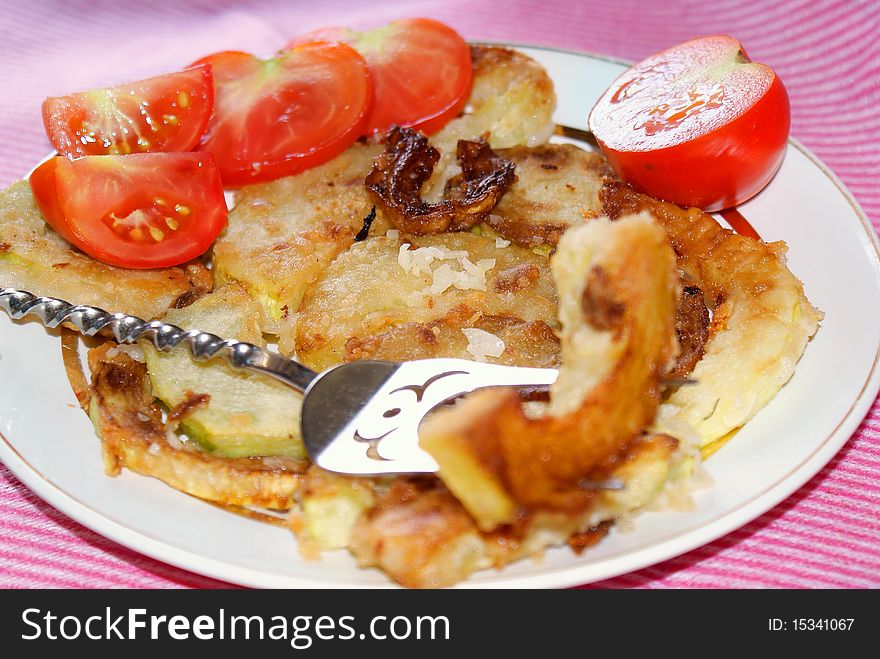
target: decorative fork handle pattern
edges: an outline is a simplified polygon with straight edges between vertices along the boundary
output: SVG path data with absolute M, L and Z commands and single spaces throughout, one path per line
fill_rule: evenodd
M 38 297 L 26 291 L 13 288 L 0 288 L 0 305 L 12 318 L 17 320 L 29 315 L 36 316 L 46 327 L 53 328 L 65 322 L 70 323 L 86 336 L 93 336 L 105 329 L 110 330 L 118 343 L 134 343 L 140 340 L 147 340 L 160 351 L 168 351 L 179 345 L 184 345 L 195 360 L 203 361 L 218 357 L 224 358 L 235 368 L 254 370 L 275 377 L 303 393 L 317 373 L 298 363 L 249 343 L 221 338 L 211 333 L 194 330 L 185 330 L 177 326 L 159 321 L 146 321 L 135 316 L 119 313 L 111 313 L 94 306 L 72 304 L 60 299 L 49 297 Z

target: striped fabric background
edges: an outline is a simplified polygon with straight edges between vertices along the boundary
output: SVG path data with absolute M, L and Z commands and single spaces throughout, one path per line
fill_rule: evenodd
M 220 0 L 128 2 L 120 0 L 3 3 L 0 13 L 0 185 L 8 185 L 49 150 L 38 113 L 44 97 L 174 70 L 213 50 L 243 49 L 266 55 L 298 33 L 333 24 L 368 27 L 399 17 L 425 15 L 449 22 L 468 38 L 541 44 L 637 59 L 688 37 L 726 32 L 740 38 L 753 58 L 773 66 L 787 84 L 793 105 L 792 133 L 834 170 L 864 207 L 876 228 L 880 224 L 880 3 L 875 0 L 683 0 L 662 2 L 627 0 L 505 0 L 328 1 L 270 0 L 249 3 Z M 822 472 L 786 502 L 737 532 L 671 561 L 599 584 L 608 587 L 880 587 L 880 405 L 876 405 L 846 447 Z M 209 587 L 225 585 L 148 559 L 95 535 L 41 502 L 0 465 L 0 587 Z

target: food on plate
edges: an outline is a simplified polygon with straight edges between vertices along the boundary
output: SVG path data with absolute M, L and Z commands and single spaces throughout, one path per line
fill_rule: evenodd
M 35 199 L 47 223 L 69 242 L 97 260 L 110 265 L 133 269 L 149 269 L 178 265 L 200 256 L 206 251 L 226 225 L 227 211 L 222 185 L 211 155 L 188 153 L 158 153 L 123 156 L 89 156 L 72 160 L 59 156 L 47 160 L 31 174 L 30 185 Z
M 112 155 L 164 151 L 187 151 L 195 147 L 208 124 L 214 106 L 214 89 L 210 66 L 201 65 L 177 72 L 112 87 L 45 99 L 42 110 L 44 125 L 50 141 L 61 155 L 73 158 L 90 155 Z
M 698 433 L 706 445 L 742 425 L 767 404 L 790 378 L 809 340 L 816 333 L 822 314 L 807 299 L 802 284 L 785 264 L 786 245 L 782 242 L 767 243 L 742 236 L 721 227 L 708 215 L 694 208 L 686 209 L 639 194 L 621 182 L 609 181 L 601 192 L 605 212 L 612 218 L 647 209 L 663 227 L 678 257 L 678 264 L 689 280 L 699 286 L 712 313 L 712 321 L 703 356 L 689 375 L 697 384 L 678 388 L 664 402 L 660 416 L 686 420 Z
M 601 215 L 602 211 L 599 195 L 603 180 L 610 172 L 605 160 L 601 155 L 570 144 L 546 144 L 534 147 L 517 146 L 497 151 L 499 156 L 513 163 L 518 179 L 504 195 L 488 217 L 485 222 L 498 233 L 518 244 L 527 247 L 555 246 L 564 232 L 570 227 Z
M 213 259 L 218 281 L 236 280 L 244 284 L 266 311 L 269 332 L 278 336 L 281 350 L 292 353 L 295 316 L 306 287 L 314 283 L 335 257 L 352 245 L 374 205 L 363 182 L 383 148 L 379 145 L 358 143 L 329 162 L 294 176 L 242 189 L 229 216 L 229 226 L 214 246 Z M 544 142 L 553 132 L 552 115 L 555 104 L 553 85 L 544 69 L 525 55 L 500 47 L 473 46 L 474 80 L 467 111 L 430 138 L 432 145 L 440 151 L 440 158 L 422 193 L 423 199 L 434 202 L 455 173 L 455 150 L 459 139 L 475 139 L 488 132 L 488 142 L 493 149 Z M 379 206 L 369 232 L 376 236 L 392 226 Z
M 271 456 L 305 457 L 300 434 L 300 417 L 301 397 L 289 387 L 270 377 L 234 369 L 229 364 L 209 364 L 193 361 L 186 350 L 181 347 L 170 353 L 160 353 L 149 341 L 141 341 L 153 392 L 167 407 L 186 435 L 209 451 L 226 457 Z M 265 347 L 259 306 L 240 285 L 233 283 L 220 288 L 184 308 L 170 310 L 165 317 L 166 321 L 184 328 L 204 331 Z
M 525 415 L 515 390 L 486 391 L 428 419 L 420 434 L 420 444 L 438 461 L 440 477 L 485 532 L 516 521 L 516 517 L 536 510 L 573 511 L 586 509 L 595 493 L 580 483 L 642 432 L 654 419 L 660 400 L 662 378 L 672 366 L 678 348 L 674 332 L 678 277 L 674 270 L 674 256 L 663 233 L 648 213 L 617 220 L 598 219 L 566 232 L 551 263 L 559 297 L 561 364 L 559 377 L 551 387 L 549 406 L 536 419 Z
M 422 185 L 429 179 L 440 157 L 440 152 L 429 144 L 426 137 L 408 128 L 393 127 L 385 136 L 385 152 L 376 159 L 366 179 L 366 185 L 374 201 L 397 228 L 417 235 L 469 229 L 484 219 L 515 179 L 513 163 L 497 156 L 482 137 L 478 141 L 459 140 L 456 149 L 456 158 L 462 172 L 447 180 L 441 201 L 430 203 L 421 198 Z
M 202 146 L 234 161 L 235 204 L 206 264 L 141 271 L 112 268 L 76 251 L 44 224 L 24 182 L 0 196 L 0 282 L 142 315 L 278 349 L 317 370 L 360 359 L 405 360 L 444 356 L 515 365 L 560 368 L 550 389 L 476 391 L 431 412 L 420 429 L 420 443 L 441 466 L 438 474 L 359 477 L 332 474 L 306 461 L 299 433 L 300 395 L 268 377 L 237 372 L 218 360 L 196 364 L 180 349 L 161 354 L 146 342 L 134 348 L 105 341 L 88 352 L 91 386 L 77 391 L 99 434 L 108 474 L 125 468 L 160 479 L 177 489 L 225 506 L 285 510 L 304 557 L 339 548 L 409 587 L 453 585 L 477 570 L 500 566 L 566 543 L 578 552 L 600 540 L 614 525 L 647 508 L 687 508 L 693 490 L 705 484 L 701 451 L 749 420 L 788 380 L 821 318 L 784 262 L 784 243 L 767 243 L 723 229 L 704 211 L 661 201 L 620 180 L 602 155 L 571 144 L 549 143 L 556 94 L 542 66 L 509 48 L 472 46 L 473 83 L 459 116 L 444 115 L 432 136 L 401 126 L 363 138 L 367 106 L 341 120 L 331 110 L 346 99 L 341 80 L 353 74 L 352 103 L 369 98 L 363 61 L 339 37 L 365 50 L 376 44 L 416 47 L 388 39 L 403 28 L 394 24 L 371 35 L 312 35 L 267 63 L 240 52 L 213 55 L 220 110 Z M 75 243 L 84 212 L 131 218 L 122 201 L 156 210 L 156 198 L 171 201 L 170 188 L 159 193 L 151 176 L 112 178 L 113 168 L 136 170 L 139 158 L 206 158 L 200 153 L 124 156 L 123 165 L 96 157 L 51 161 L 36 171 L 30 182 L 47 222 Z M 284 156 L 300 148 L 275 132 L 283 103 L 265 99 L 265 94 L 315 82 L 317 69 L 290 70 L 293 59 L 332 71 L 328 113 L 345 138 L 292 165 Z M 707 52 L 719 66 L 694 82 L 755 79 L 722 40 Z M 71 185 L 81 168 L 87 191 L 110 185 L 118 194 L 78 194 Z M 382 112 L 414 109 L 380 92 Z M 111 163 L 111 175 L 87 176 L 103 162 Z M 147 242 L 131 258 L 149 258 Z M 259 160 L 257 153 L 276 153 L 273 162 Z
M 298 360 L 318 370 L 368 354 L 394 360 L 441 356 L 436 352 L 441 336 L 456 329 L 493 325 L 526 355 L 532 342 L 552 349 L 536 361 L 555 363 L 558 350 L 556 342 L 548 339 L 548 330 L 556 326 L 556 294 L 546 258 L 512 245 L 500 246 L 497 240 L 467 232 L 457 232 L 427 236 L 393 233 L 359 242 L 335 259 L 317 282 L 308 289 L 299 307 L 295 347 Z M 442 356 L 472 358 L 465 333 L 447 346 L 458 345 L 460 350 Z M 521 323 L 536 323 L 517 339 L 513 335 L 526 328 Z M 403 355 L 391 351 L 392 342 L 401 346 Z M 400 335 L 414 337 L 414 342 L 400 341 Z M 508 364 L 513 351 L 502 360 L 490 360 Z
M 441 196 L 447 181 L 455 172 L 456 145 L 460 139 L 475 140 L 487 132 L 489 145 L 496 150 L 518 145 L 533 146 L 547 142 L 554 130 L 552 115 L 557 103 L 553 84 L 544 68 L 526 55 L 508 48 L 475 45 L 471 47 L 474 76 L 472 90 L 463 114 L 449 122 L 443 129 L 431 137 L 431 144 L 440 151 L 440 159 L 422 193 L 425 200 L 434 201 Z
M 372 98 L 372 86 L 364 60 L 355 50 L 342 43 L 313 42 L 299 44 L 268 60 L 261 60 L 247 53 L 229 51 L 208 56 L 195 64 L 210 64 L 213 70 L 216 96 L 214 112 L 199 149 L 214 154 L 225 186 L 233 187 L 269 180 L 292 174 L 325 162 L 347 149 L 364 131 Z
M 218 503 L 239 506 L 256 506 L 280 510 L 289 508 L 304 466 L 297 461 L 278 457 L 269 458 L 234 458 L 219 457 L 183 444 L 163 418 L 162 410 L 155 402 L 147 375 L 145 364 L 132 358 L 129 353 L 118 350 L 113 343 L 106 343 L 88 353 L 92 385 L 88 407 L 90 417 L 100 438 L 106 471 L 110 475 L 118 475 L 124 467 L 141 474 L 154 477 L 186 493 Z
M 367 134 L 383 134 L 393 125 L 412 127 L 425 134 L 433 134 L 461 112 L 468 98 L 473 74 L 469 47 L 460 35 L 447 25 L 428 18 L 412 18 L 399 20 L 367 32 L 359 32 L 345 28 L 322 29 L 293 42 L 293 47 L 305 40 L 320 40 L 343 41 L 357 50 L 366 60 L 374 86 L 374 101 L 366 128 Z
M 218 282 L 239 281 L 263 307 L 266 314 L 266 330 L 278 336 L 285 352 L 291 352 L 293 320 L 305 290 L 316 281 L 335 257 L 352 245 L 374 206 L 362 182 L 381 146 L 357 144 L 327 163 L 297 175 L 258 185 L 248 186 L 238 192 L 236 204 L 229 214 L 229 225 L 213 247 L 214 272 Z M 384 221 L 379 217 L 373 223 L 376 227 Z
M 0 193 L 0 285 L 15 287 L 41 294 L 101 307 L 111 312 L 128 312 L 149 319 L 158 317 L 170 307 L 195 299 L 213 286 L 212 275 L 201 264 L 148 270 L 134 270 L 110 266 L 95 260 L 75 249 L 47 225 L 36 204 L 27 181 L 18 181 Z
M 790 126 L 789 100 L 783 82 L 769 66 L 750 61 L 739 41 L 728 36 L 712 36 L 685 42 L 651 56 L 626 71 L 608 89 L 590 112 L 589 124 L 611 166 L 621 178 L 647 194 L 685 206 L 693 206 L 712 211 L 731 207 L 753 197 L 770 181 L 782 162 Z

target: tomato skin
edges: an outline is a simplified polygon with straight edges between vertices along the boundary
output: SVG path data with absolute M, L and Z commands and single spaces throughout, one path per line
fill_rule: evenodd
M 214 154 L 224 185 L 234 187 L 271 180 L 296 173 L 328 161 L 348 148 L 363 132 L 372 100 L 372 84 L 363 58 L 353 49 L 342 43 L 312 42 L 302 44 L 269 60 L 260 60 L 250 54 L 234 51 L 218 53 L 199 60 L 196 64 L 210 64 L 213 68 L 217 95 L 214 115 L 197 150 Z
M 89 155 L 115 155 L 135 153 L 190 150 L 196 146 L 210 119 L 214 102 L 213 76 L 209 66 L 203 65 L 186 70 L 106 88 L 45 99 L 42 108 L 43 123 L 50 141 L 60 154 L 73 158 Z
M 73 243 L 76 239 L 73 233 L 67 228 L 56 190 L 56 165 L 59 157 L 51 157 L 36 168 L 32 173 L 29 179 L 31 189 L 41 213 L 48 224 L 67 241 Z
M 709 130 L 693 130 L 674 143 L 660 148 L 645 148 L 639 140 L 650 141 L 650 137 L 633 130 L 632 148 L 628 148 L 621 130 L 610 136 L 607 123 L 614 122 L 612 97 L 626 86 L 620 81 L 638 74 L 627 72 L 613 84 L 596 105 L 590 115 L 590 125 L 609 163 L 618 176 L 649 195 L 685 206 L 695 206 L 708 211 L 715 211 L 741 204 L 762 190 L 772 179 L 783 160 L 790 128 L 790 106 L 787 92 L 781 80 L 769 67 L 749 62 L 739 43 L 729 38 L 745 61 L 755 67 L 754 77 L 769 81 L 764 92 L 736 116 L 728 118 Z M 695 42 L 687 42 L 647 59 L 659 58 L 669 50 L 686 48 Z M 646 62 L 641 62 L 630 70 L 637 72 Z M 725 93 L 737 93 L 736 89 L 725 89 Z
M 220 176 L 210 154 L 182 153 L 161 153 L 120 156 L 87 156 L 72 161 L 60 155 L 44 162 L 31 175 L 29 182 L 36 201 L 47 223 L 69 242 L 93 258 L 107 264 L 132 269 L 144 269 L 168 267 L 184 263 L 205 253 L 227 224 L 227 211 Z
M 391 125 L 412 127 L 428 135 L 436 132 L 461 113 L 467 102 L 473 82 L 473 68 L 469 46 L 454 29 L 436 20 L 424 18 L 411 18 L 394 21 L 387 25 L 368 32 L 358 32 L 344 28 L 326 28 L 308 34 L 301 39 L 345 42 L 356 49 L 366 60 L 373 82 L 375 96 L 365 134 L 385 133 Z M 302 41 L 296 40 L 287 46 L 293 47 Z

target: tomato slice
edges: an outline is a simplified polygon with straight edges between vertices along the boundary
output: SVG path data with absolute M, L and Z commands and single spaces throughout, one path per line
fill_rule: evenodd
M 619 176 L 650 195 L 686 206 L 697 206 L 711 212 L 732 206 L 751 198 L 767 185 L 781 165 L 790 128 L 790 103 L 783 83 L 770 67 L 750 61 L 738 40 L 728 36 L 712 36 L 685 42 L 643 60 L 619 77 L 596 103 L 590 115 L 589 124 L 607 158 Z
M 435 20 L 424 18 L 414 18 L 395 21 L 369 32 L 358 32 L 342 28 L 328 28 L 309 34 L 304 38 L 312 40 L 342 41 L 351 44 L 366 60 L 374 84 L 374 103 L 366 129 L 368 134 L 378 131 L 383 134 L 393 124 L 415 128 L 428 135 L 436 132 L 463 110 L 469 96 L 473 77 L 473 69 L 469 46 L 457 32 L 448 26 Z M 296 41 L 288 47 L 296 47 Z
M 59 153 L 72 158 L 90 155 L 119 155 L 133 153 L 165 151 L 188 151 L 195 147 L 208 124 L 213 107 L 214 93 L 212 74 L 209 66 L 203 65 L 186 70 L 112 87 L 46 99 L 41 107 L 47 136 Z
M 365 61 L 355 50 L 342 43 L 302 43 L 270 60 L 261 60 L 242 52 L 223 52 L 206 57 L 197 63 L 209 63 L 213 68 L 217 95 L 214 116 L 198 149 L 214 153 L 225 186 L 235 187 L 292 174 L 328 161 L 349 147 L 362 134 L 372 99 L 372 88 Z
M 47 223 L 68 241 L 90 256 L 107 264 L 134 269 L 161 268 L 180 264 L 202 255 L 226 226 L 227 212 L 220 175 L 210 154 L 189 153 L 120 155 L 118 156 L 91 156 L 72 160 L 59 156 L 49 159 L 34 171 L 29 180 L 35 199 Z

